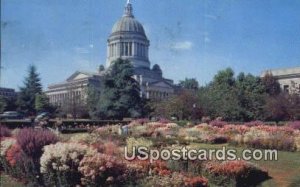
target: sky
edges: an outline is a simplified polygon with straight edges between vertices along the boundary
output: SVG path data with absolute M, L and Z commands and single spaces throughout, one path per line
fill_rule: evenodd
M 218 71 L 230 67 L 237 73 L 242 72 L 260 75 L 263 70 L 300 66 L 300 0 L 173 0 L 132 0 L 133 10 L 135 18 L 143 24 L 150 43 L 149 57 L 152 65 L 159 64 L 166 78 L 170 78 L 177 82 L 186 78 L 196 78 L 202 86 L 209 83 Z M 126 0 L 1 0 L 1 86 L 17 89 L 22 86 L 24 78 L 27 74 L 28 66 L 32 64 L 36 66 L 41 78 L 44 89 L 50 84 L 64 81 L 68 77 L 77 70 L 96 71 L 99 65 L 105 65 L 107 41 L 114 23 L 122 16 Z

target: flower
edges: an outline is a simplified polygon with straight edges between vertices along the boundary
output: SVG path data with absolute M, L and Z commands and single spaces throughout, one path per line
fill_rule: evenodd
M 16 143 L 16 139 L 12 138 L 6 138 L 2 140 L 1 143 L 0 152 L 0 156 L 4 156 L 6 155 L 6 151 L 13 145 Z
M 93 155 L 97 153 L 97 151 L 86 145 L 84 145 L 77 143 L 63 143 L 59 142 L 59 143 L 48 145 L 44 147 L 44 152 L 40 159 L 41 171 L 41 173 L 45 173 L 50 172 L 54 170 L 66 171 L 72 168 L 76 170 L 82 158 L 86 155 Z

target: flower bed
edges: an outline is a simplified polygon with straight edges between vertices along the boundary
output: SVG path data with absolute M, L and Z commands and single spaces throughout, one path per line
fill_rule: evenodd
M 168 161 L 159 160 L 152 163 L 148 160 L 138 160 L 126 161 L 124 157 L 124 146 L 127 146 L 129 153 L 133 148 L 142 146 L 159 150 L 163 148 L 173 148 L 195 142 L 214 144 L 221 144 L 230 142 L 237 145 L 267 149 L 275 149 L 293 151 L 299 150 L 300 144 L 300 133 L 296 125 L 289 125 L 280 127 L 263 125 L 260 121 L 242 125 L 233 125 L 218 121 L 211 124 L 203 124 L 182 127 L 168 121 L 156 122 L 150 122 L 146 120 L 137 120 L 125 126 L 117 125 L 101 127 L 90 133 L 76 135 L 68 139 L 61 139 L 49 131 L 29 129 L 22 129 L 15 133 L 4 133 L 1 140 L 0 169 L 12 176 L 23 178 L 34 186 L 128 186 L 133 185 L 150 186 L 243 186 L 256 185 L 267 178 L 267 172 L 252 163 L 241 161 L 225 161 L 221 162 L 205 160 L 201 161 L 172 160 Z

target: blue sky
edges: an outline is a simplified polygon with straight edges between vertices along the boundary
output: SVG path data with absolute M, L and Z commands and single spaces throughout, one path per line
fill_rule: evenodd
M 175 0 L 132 0 L 135 16 L 144 26 L 151 43 L 150 50 L 150 58 L 152 65 L 156 63 L 160 65 L 164 72 L 164 76 L 178 81 L 186 77 L 197 78 L 201 85 L 208 83 L 218 71 L 227 67 L 232 67 L 237 73 L 241 71 L 258 75 L 264 70 L 274 68 L 282 68 L 300 66 L 300 0 Z M 17 88 L 22 85 L 27 69 L 30 64 L 36 65 L 40 74 L 44 88 L 49 84 L 63 81 L 74 72 L 78 70 L 95 71 L 100 64 L 105 64 L 106 54 L 106 41 L 115 22 L 122 16 L 126 0 L 1 0 L 1 62 L 3 67 L 1 85 L 8 87 Z

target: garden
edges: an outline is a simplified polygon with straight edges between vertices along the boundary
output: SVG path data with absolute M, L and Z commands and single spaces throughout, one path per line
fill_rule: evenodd
M 179 125 L 166 120 L 153 122 L 146 119 L 140 119 L 131 122 L 127 125 L 109 125 L 95 128 L 88 133 L 62 134 L 46 129 L 38 129 L 28 128 L 11 130 L 1 125 L 1 148 L 0 159 L 1 179 L 12 178 L 20 184 L 30 186 L 185 186 L 190 187 L 201 186 L 299 186 L 300 160 L 300 122 L 298 121 L 288 123 L 283 126 L 271 126 L 259 121 L 248 122 L 242 125 L 229 124 L 223 121 L 215 121 L 194 125 L 189 124 Z M 277 161 L 235 160 L 200 159 L 194 160 L 188 160 L 181 158 L 174 160 L 167 160 L 159 159 L 152 161 L 148 159 L 137 159 L 125 160 L 124 146 L 128 149 L 128 154 L 133 154 L 133 147 L 145 147 L 158 150 L 166 149 L 171 150 L 184 147 L 188 149 L 220 149 L 225 146 L 227 148 L 235 148 L 239 155 L 244 148 L 265 150 L 270 149 L 279 150 Z M 139 154 L 140 158 L 146 156 Z

